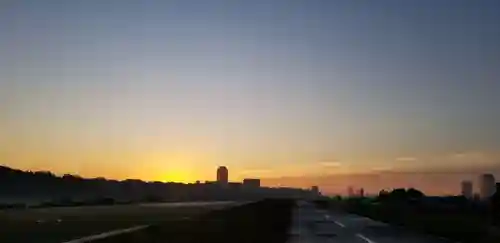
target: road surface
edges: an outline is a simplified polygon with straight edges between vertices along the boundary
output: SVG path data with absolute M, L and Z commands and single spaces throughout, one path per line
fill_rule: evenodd
M 343 213 L 332 212 L 318 209 L 312 204 L 305 202 L 299 202 L 292 215 L 293 219 L 291 228 L 289 233 L 290 237 L 289 243 L 321 243 L 325 242 L 336 243 L 399 243 L 403 242 L 408 243 L 450 243 L 450 241 L 434 237 L 407 231 L 390 226 L 384 223 L 378 222 L 361 216 Z

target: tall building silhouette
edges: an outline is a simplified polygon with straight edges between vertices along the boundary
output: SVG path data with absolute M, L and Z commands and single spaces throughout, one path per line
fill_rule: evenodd
M 496 189 L 496 185 L 494 176 L 491 174 L 484 174 L 480 176 L 479 183 L 480 189 L 480 195 L 481 199 L 487 199 L 489 198 L 495 193 Z
M 360 188 L 358 194 L 359 197 L 364 197 L 365 196 L 364 193 L 364 189 L 362 188 Z
M 461 186 L 461 195 L 465 197 L 465 198 L 472 199 L 473 197 L 473 185 L 472 181 L 465 180 L 467 181 L 462 181 Z
M 228 169 L 224 166 L 219 166 L 217 170 L 217 182 L 221 184 L 228 184 Z

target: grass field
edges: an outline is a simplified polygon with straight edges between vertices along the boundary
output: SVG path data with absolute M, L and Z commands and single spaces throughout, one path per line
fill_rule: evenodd
M 81 207 L 71 207 L 0 211 L 0 243 L 29 243 L 33 242 L 40 243 L 59 243 L 70 240 L 111 230 L 131 227 L 139 225 L 156 225 L 173 221 L 177 222 L 183 220 L 187 217 L 194 217 L 212 210 L 227 207 L 227 204 L 216 204 L 211 205 L 197 204 L 187 206 L 177 205 L 172 206 L 152 205 L 127 205 L 105 206 Z

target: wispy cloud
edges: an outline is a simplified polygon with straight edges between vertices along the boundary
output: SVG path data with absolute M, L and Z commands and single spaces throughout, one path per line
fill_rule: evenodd
M 396 161 L 406 162 L 417 161 L 418 159 L 414 157 L 400 157 L 395 159 L 397 160 Z
M 263 169 L 250 169 L 248 170 L 244 170 L 239 173 L 242 174 L 265 174 L 273 172 L 271 170 Z
M 379 173 L 382 172 L 391 172 L 395 169 L 393 167 L 387 166 L 385 167 L 376 167 L 371 169 L 371 171 Z
M 484 153 L 477 151 L 467 151 L 469 152 L 453 153 L 448 156 L 452 159 L 483 159 L 486 157 L 487 157 Z
M 340 167 L 342 164 L 340 162 L 334 161 L 323 161 L 325 162 L 320 162 L 319 164 L 324 167 Z

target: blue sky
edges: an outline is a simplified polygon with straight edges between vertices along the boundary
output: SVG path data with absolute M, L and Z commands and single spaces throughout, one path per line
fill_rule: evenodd
M 154 168 L 167 170 L 174 164 L 190 164 L 192 168 L 211 168 L 218 164 L 226 164 L 237 171 L 254 170 L 277 170 L 283 166 L 306 172 L 310 165 L 324 161 L 333 161 L 357 168 L 399 167 L 398 157 L 420 157 L 467 152 L 497 153 L 500 143 L 500 44 L 500 3 L 493 1 L 279 1 L 14 1 L 2 4 L 0 15 L 0 78 L 1 110 L 8 115 L 1 118 L 6 163 L 24 168 L 45 167 L 60 171 L 77 171 L 93 174 L 106 164 L 133 168 L 138 163 L 155 164 Z M 98 154 L 125 151 L 127 158 L 106 160 L 107 156 L 95 155 L 95 162 L 75 158 L 77 154 L 88 154 L 90 150 Z M 69 154 L 60 166 L 46 161 L 63 152 Z M 36 159 L 18 156 L 22 151 L 35 151 L 40 154 Z M 427 160 L 413 163 L 422 168 L 436 165 Z M 272 172 L 271 176 L 286 176 L 297 171 Z M 170 158 L 192 158 L 190 163 L 158 158 Z M 145 154 L 155 154 L 156 162 L 147 161 Z M 490 163 L 498 163 L 498 158 L 492 157 Z M 176 170 L 185 170 L 183 166 L 175 165 Z

